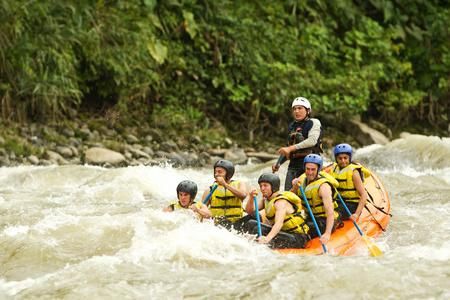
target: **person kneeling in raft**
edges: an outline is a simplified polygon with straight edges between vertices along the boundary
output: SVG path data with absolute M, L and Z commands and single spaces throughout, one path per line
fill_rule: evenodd
M 232 179 L 235 172 L 234 164 L 230 160 L 220 159 L 213 166 L 215 183 L 209 189 L 205 190 L 202 199 L 202 203 L 206 205 L 204 217 L 214 219 L 215 224 L 231 230 L 232 229 L 240 231 L 242 225 L 246 220 L 244 216 L 243 200 L 246 198 L 247 194 L 245 185 L 242 181 Z
M 269 224 L 261 224 L 261 230 L 262 236 L 258 237 L 258 243 L 268 244 L 272 248 L 304 248 L 310 239 L 308 234 L 309 228 L 305 221 L 305 212 L 302 207 L 300 198 L 290 191 L 280 192 L 280 179 L 277 175 L 269 173 L 264 173 L 259 177 L 258 182 L 262 196 L 258 203 L 258 210 L 265 209 L 266 218 Z M 259 193 L 253 188 L 249 194 L 249 199 L 246 206 L 246 211 L 249 215 L 253 213 L 256 217 L 253 198 Z M 257 222 L 252 218 L 245 226 L 247 232 L 254 234 L 258 233 Z

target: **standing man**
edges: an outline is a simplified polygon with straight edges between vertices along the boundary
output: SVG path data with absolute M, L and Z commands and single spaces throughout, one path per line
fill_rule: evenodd
M 288 146 L 279 148 L 278 151 L 280 157 L 277 162 L 272 167 L 273 173 L 277 172 L 281 164 L 288 160 L 290 160 L 286 177 L 285 182 L 284 190 L 289 191 L 292 186 L 292 180 L 304 173 L 304 157 L 309 154 L 313 153 L 318 154 L 322 152 L 321 145 L 322 130 L 320 121 L 314 118 L 310 118 L 311 110 L 311 104 L 306 98 L 298 97 L 292 101 L 292 113 L 294 120 L 288 127 Z
M 335 188 L 337 188 L 339 184 L 331 175 L 325 172 L 320 172 L 323 164 L 323 161 L 320 155 L 314 154 L 310 154 L 305 157 L 304 162 L 305 173 L 299 177 L 297 184 L 293 187 L 292 191 L 297 193 L 301 197 L 303 201 L 308 201 L 310 207 L 318 225 L 321 235 L 321 241 L 324 245 L 329 241 L 331 234 L 341 222 L 337 207 Z M 313 229 L 309 232 L 312 239 L 318 235 L 310 216 L 307 220 L 308 225 Z M 307 199 L 304 199 L 299 187 L 302 187 L 305 193 Z

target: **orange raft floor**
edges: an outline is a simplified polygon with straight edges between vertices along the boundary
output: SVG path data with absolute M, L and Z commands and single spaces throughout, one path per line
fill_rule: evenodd
M 389 197 L 379 178 L 373 172 L 369 178 L 365 178 L 365 187 L 369 194 L 369 200 L 358 221 L 358 225 L 362 231 L 369 239 L 374 238 L 383 233 L 383 229 L 386 229 L 390 220 L 389 214 L 391 210 Z M 349 256 L 357 254 L 361 254 L 367 251 L 367 246 L 355 227 L 351 221 L 344 221 L 344 226 L 336 230 L 332 235 L 330 241 L 326 244 L 327 248 L 328 254 L 342 256 Z M 310 241 L 305 249 L 275 249 L 278 253 L 287 254 L 310 255 L 318 255 L 323 254 L 323 248 L 318 238 L 315 238 Z M 381 208 L 385 213 L 377 209 L 375 206 Z

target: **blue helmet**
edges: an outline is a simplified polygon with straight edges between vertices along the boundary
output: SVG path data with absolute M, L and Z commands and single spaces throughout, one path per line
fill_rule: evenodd
M 339 144 L 334 147 L 334 153 L 335 159 L 336 161 L 336 156 L 340 154 L 348 154 L 350 158 L 350 162 L 352 159 L 352 148 L 349 144 L 343 143 L 341 144 Z
M 321 156 L 317 154 L 308 154 L 304 159 L 304 168 L 306 168 L 306 163 L 313 163 L 318 165 L 318 170 L 319 172 L 322 168 L 323 164 L 323 160 Z

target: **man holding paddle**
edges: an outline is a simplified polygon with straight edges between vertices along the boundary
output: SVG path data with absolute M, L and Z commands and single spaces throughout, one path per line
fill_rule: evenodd
M 308 234 L 309 228 L 305 221 L 305 213 L 302 207 L 300 198 L 290 191 L 280 192 L 280 180 L 277 175 L 269 173 L 264 173 L 259 177 L 258 182 L 262 196 L 262 201 L 256 201 L 257 190 L 253 189 L 249 194 L 250 198 L 246 206 L 246 212 L 250 215 L 254 214 L 257 218 L 257 225 L 254 220 L 250 220 L 246 225 L 249 233 L 254 233 L 258 232 L 258 243 L 268 244 L 273 248 L 304 248 L 310 239 Z M 265 209 L 265 215 L 267 220 L 270 225 L 264 224 L 260 224 L 258 218 L 260 209 Z
M 224 159 L 219 159 L 214 165 L 214 174 L 215 182 L 211 187 L 211 189 L 205 191 L 202 197 L 202 203 L 206 205 L 209 209 L 207 217 L 214 218 L 216 224 L 223 226 L 229 229 L 232 228 L 239 229 L 242 222 L 237 222 L 242 219 L 244 213 L 243 206 L 243 201 L 247 195 L 246 187 L 245 184 L 237 180 L 232 180 L 235 170 L 234 166 L 232 162 Z
M 308 220 L 308 224 L 315 227 L 316 230 L 312 230 L 310 234 L 312 238 L 319 235 L 322 244 L 326 244 L 329 240 L 332 232 L 334 232 L 338 225 L 341 223 L 340 216 L 337 210 L 338 205 L 335 199 L 336 197 L 335 189 L 340 184 L 332 176 L 324 172 L 320 172 L 323 165 L 323 161 L 321 156 L 316 154 L 310 154 L 305 157 L 304 162 L 305 173 L 296 180 L 297 182 L 293 187 L 291 191 L 296 193 L 303 198 L 303 201 L 311 208 L 310 213 L 310 217 Z

